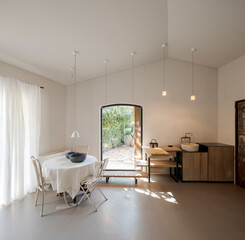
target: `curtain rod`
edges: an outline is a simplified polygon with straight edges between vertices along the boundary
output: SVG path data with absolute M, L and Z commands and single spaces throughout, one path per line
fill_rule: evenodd
M 0 76 L 2 76 L 6 78 L 9 78 L 5 75 L 1 75 L 0 73 Z M 44 87 L 42 86 L 39 87 L 42 89 L 44 89 Z M 30 82 L 29 84 L 31 84 Z

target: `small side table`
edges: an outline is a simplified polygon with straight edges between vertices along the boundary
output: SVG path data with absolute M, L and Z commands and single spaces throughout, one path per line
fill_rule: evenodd
M 172 175 L 172 169 L 170 166 L 170 176 L 177 182 L 181 179 L 182 181 L 182 150 L 179 148 L 175 146 L 171 147 L 167 146 L 162 146 L 161 148 L 166 151 L 170 153 L 175 156 L 174 157 L 176 162 L 175 171 L 175 175 L 176 176 Z
M 171 154 L 161 148 L 146 148 L 146 158 L 148 161 L 148 182 L 150 182 L 151 171 L 151 167 L 159 168 L 160 167 L 173 167 L 174 162 L 170 160 L 174 157 Z M 154 159 L 155 159 L 153 164 L 152 162 L 150 161 Z

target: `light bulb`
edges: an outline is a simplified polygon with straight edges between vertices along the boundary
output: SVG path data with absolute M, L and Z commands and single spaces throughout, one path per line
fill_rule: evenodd
M 166 96 L 167 95 L 167 91 L 165 90 L 162 91 L 162 96 Z
M 195 101 L 196 99 L 195 95 L 191 95 L 190 99 L 191 101 Z

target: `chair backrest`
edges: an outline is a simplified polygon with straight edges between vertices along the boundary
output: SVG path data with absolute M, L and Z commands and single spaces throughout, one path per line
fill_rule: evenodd
M 103 176 L 109 161 L 109 158 L 107 158 L 101 161 L 101 167 L 100 171 L 99 176 L 100 177 L 102 178 Z
M 105 159 L 100 162 L 99 163 L 98 161 L 97 168 L 93 177 L 88 183 L 92 186 L 96 186 L 101 180 L 103 178 L 104 172 L 108 163 L 109 159 L 108 157 L 107 159 Z
M 41 165 L 38 159 L 37 159 L 33 156 L 31 156 L 32 161 L 34 168 L 37 182 L 38 186 L 39 187 L 40 187 L 44 184 L 43 180 L 42 171 Z
M 96 167 L 95 174 L 94 173 L 94 178 L 102 178 L 105 170 L 107 166 L 109 159 L 108 157 L 107 159 L 105 159 L 99 162 L 98 163 Z
M 104 164 L 103 162 L 103 171 L 105 171 L 107 167 L 109 160 L 109 158 L 107 158 L 103 160 Z
M 84 153 L 88 154 L 90 147 L 91 146 L 78 146 L 75 148 L 77 152 Z

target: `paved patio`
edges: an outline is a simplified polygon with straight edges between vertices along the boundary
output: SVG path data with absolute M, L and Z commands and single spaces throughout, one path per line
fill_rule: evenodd
M 134 152 L 135 148 L 134 147 L 130 147 L 122 146 L 121 147 L 117 147 L 109 150 L 103 153 L 103 158 L 109 158 L 109 162 L 107 168 L 108 169 L 135 169 L 134 166 Z

